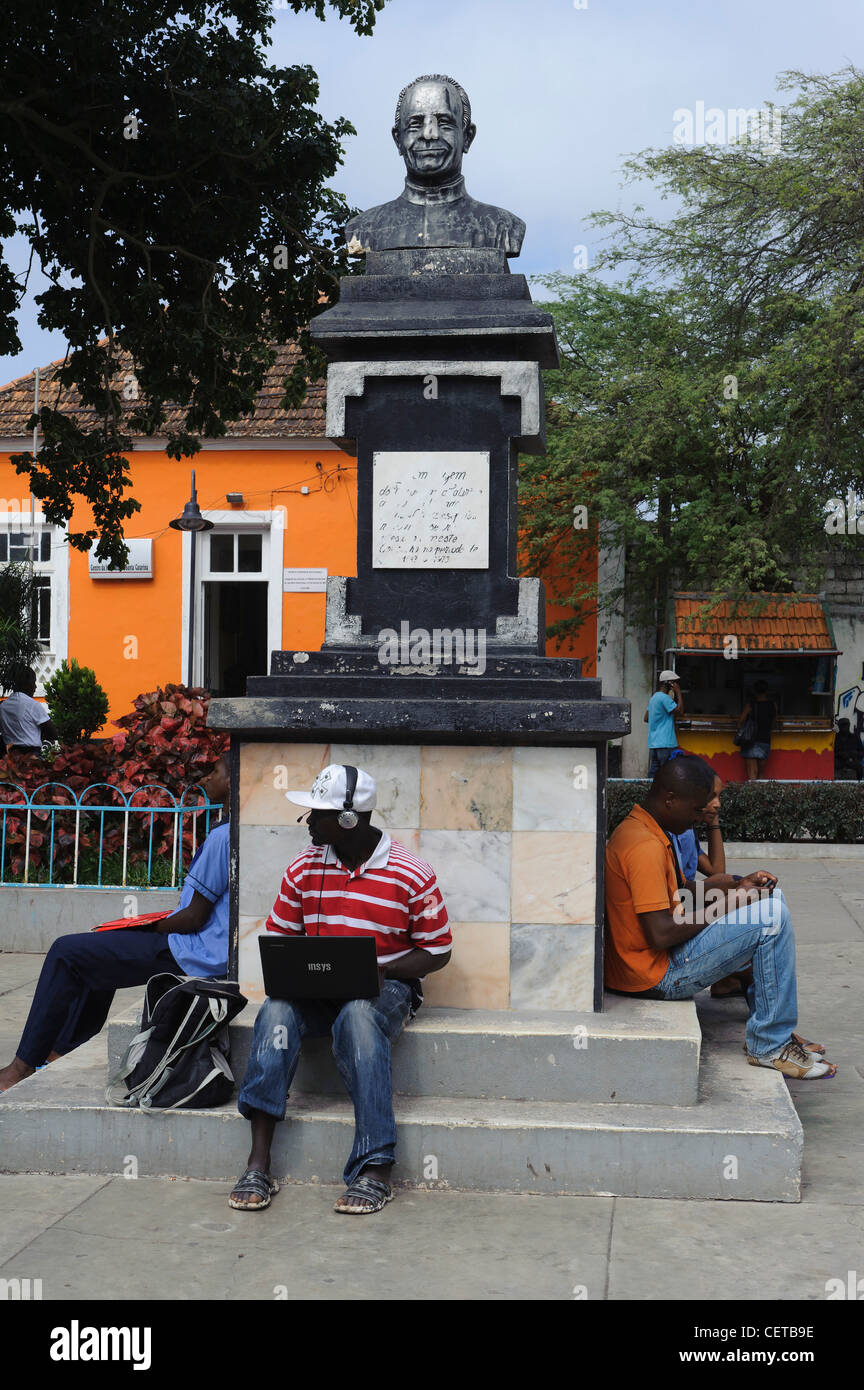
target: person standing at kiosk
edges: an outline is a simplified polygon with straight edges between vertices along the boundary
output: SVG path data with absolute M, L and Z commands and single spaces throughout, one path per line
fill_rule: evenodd
M 755 780 L 763 775 L 764 765 L 770 755 L 771 741 L 771 730 L 777 714 L 776 704 L 768 696 L 769 687 L 764 680 L 757 680 L 753 688 L 753 696 L 742 712 L 738 727 L 738 735 L 742 733 L 750 721 L 747 740 L 740 745 L 740 752 L 745 761 L 746 781 Z

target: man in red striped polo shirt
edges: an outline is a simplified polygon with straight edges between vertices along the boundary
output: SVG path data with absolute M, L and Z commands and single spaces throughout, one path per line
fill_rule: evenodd
M 290 862 L 266 925 L 268 931 L 328 936 L 372 937 L 376 944 L 380 986 L 378 998 L 347 1001 L 266 999 L 257 1015 L 249 1064 L 238 1098 L 238 1108 L 252 1125 L 252 1144 L 247 1167 L 228 1201 L 235 1210 L 266 1208 L 279 1187 L 269 1173 L 271 1143 L 276 1122 L 284 1117 L 287 1093 L 294 1076 L 303 1037 L 332 1034 L 335 1061 L 355 1106 L 355 1139 L 344 1173 L 347 1190 L 333 1209 L 355 1215 L 379 1211 L 393 1196 L 389 1180 L 395 1152 L 396 1130 L 392 1103 L 391 1044 L 422 1002 L 421 977 L 448 964 L 452 942 L 447 915 L 433 869 L 369 821 L 377 800 L 374 780 L 360 769 L 332 764 L 319 773 L 310 792 L 289 791 L 286 799 L 310 810 L 307 819 L 312 845 Z

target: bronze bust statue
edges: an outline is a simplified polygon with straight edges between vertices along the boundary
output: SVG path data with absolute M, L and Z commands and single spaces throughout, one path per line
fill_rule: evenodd
M 407 169 L 404 189 L 398 198 L 363 212 L 349 222 L 344 230 L 349 252 L 354 254 L 410 247 L 494 247 L 512 257 L 520 253 L 526 223 L 507 210 L 469 197 L 461 171 L 462 158 L 473 142 L 476 131 L 467 94 L 457 81 L 443 74 L 420 76 L 400 91 L 392 134 Z

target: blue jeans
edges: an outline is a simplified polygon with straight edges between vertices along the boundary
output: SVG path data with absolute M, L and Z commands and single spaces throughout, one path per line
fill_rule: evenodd
M 649 768 L 648 775 L 653 779 L 660 766 L 664 764 L 669 758 L 671 753 L 676 750 L 677 745 L 670 747 L 649 748 Z
M 747 989 L 748 1018 L 745 1035 L 747 1050 L 753 1056 L 767 1058 L 778 1055 L 788 1042 L 797 1022 L 797 998 L 794 936 L 791 918 L 781 890 L 775 887 L 772 893 L 719 919 L 670 952 L 668 969 L 651 995 L 669 1000 L 687 999 L 752 961 L 754 982 Z
M 250 1059 L 238 1098 L 238 1110 L 248 1119 L 255 1110 L 284 1119 L 288 1091 L 296 1070 L 303 1037 L 325 1036 L 332 1031 L 334 1059 L 355 1107 L 355 1143 L 343 1173 L 348 1186 L 367 1163 L 393 1164 L 397 1131 L 392 1107 L 391 1042 L 402 1032 L 411 1011 L 412 990 L 404 981 L 385 980 L 380 995 L 371 1000 L 333 1001 L 324 1000 L 286 1001 L 267 998 L 256 1016 Z

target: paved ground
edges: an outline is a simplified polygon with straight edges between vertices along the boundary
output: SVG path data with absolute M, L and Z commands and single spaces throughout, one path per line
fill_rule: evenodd
M 840 1070 L 833 1082 L 792 1083 L 805 1134 L 804 1187 L 801 1205 L 404 1192 L 377 1217 L 352 1219 L 330 1213 L 337 1187 L 285 1187 L 265 1213 L 241 1214 L 227 1207 L 228 1184 L 114 1177 L 0 1176 L 0 1278 L 42 1278 L 44 1299 L 121 1297 L 128 1291 L 144 1299 L 373 1299 L 392 1298 L 592 1300 L 824 1300 L 826 1280 L 864 1274 L 864 1056 L 860 1003 L 864 990 L 864 862 L 826 860 L 775 863 L 795 919 L 798 942 L 801 1031 L 826 1043 Z M 28 1007 L 41 956 L 0 955 L 0 1057 L 11 1055 Z M 707 1036 L 743 1034 L 743 1003 L 707 1003 L 699 1009 Z M 738 873 L 760 865 L 738 859 L 728 867 Z M 141 991 L 119 993 L 115 1007 L 122 1008 Z

